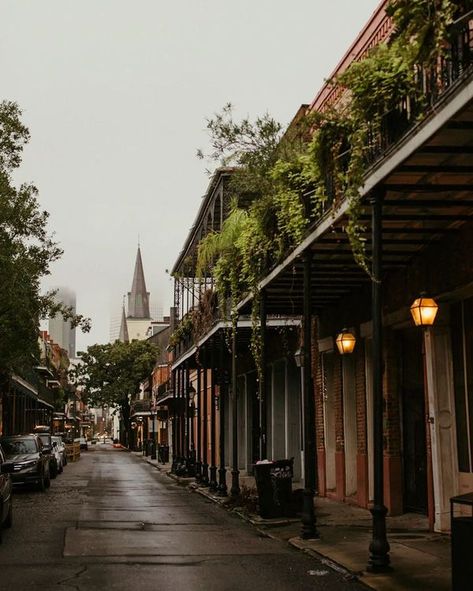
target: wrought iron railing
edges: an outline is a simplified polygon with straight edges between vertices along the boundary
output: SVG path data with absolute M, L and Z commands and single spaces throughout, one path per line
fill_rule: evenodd
M 415 96 L 407 96 L 402 99 L 396 109 L 384 114 L 381 123 L 381 128 L 371 129 L 365 149 L 365 157 L 366 171 L 384 158 L 391 149 L 422 119 L 428 117 L 439 103 L 450 90 L 473 72 L 473 13 L 469 13 L 456 22 L 451 31 L 449 40 L 442 55 L 434 66 L 417 66 L 415 74 L 417 85 Z M 327 199 L 325 203 L 319 205 L 315 213 L 310 203 L 315 191 L 306 193 L 302 198 L 312 226 L 316 225 L 332 207 L 336 197 L 337 184 L 331 170 L 326 173 L 324 182 Z M 349 160 L 349 148 L 337 157 L 339 169 L 346 170 Z
M 150 411 L 151 407 L 151 401 L 150 399 L 146 399 L 144 400 L 137 400 L 133 402 L 132 403 L 130 409 L 131 410 L 131 414 Z

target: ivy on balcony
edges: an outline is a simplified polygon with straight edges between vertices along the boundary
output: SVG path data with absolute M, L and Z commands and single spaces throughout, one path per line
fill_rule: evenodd
M 212 149 L 208 157 L 219 165 L 238 167 L 229 184 L 233 199 L 230 213 L 219 233 L 210 233 L 201 241 L 198 251 L 198 273 L 214 275 L 222 310 L 226 310 L 226 302 L 230 302 L 228 317 L 235 321 L 237 304 L 245 293 L 253 293 L 253 354 L 260 371 L 259 354 L 260 349 L 258 324 L 259 306 L 258 283 L 262 277 L 305 237 L 309 228 L 330 210 L 335 215 L 342 202 L 348 202 L 348 220 L 345 228 L 356 262 L 368 272 L 369 267 L 363 235 L 365 229 L 360 221 L 361 191 L 367 169 L 413 124 L 424 117 L 443 88 L 453 81 L 445 81 L 444 64 L 448 59 L 454 21 L 473 7 L 473 0 L 391 0 L 386 7 L 393 24 L 393 33 L 388 41 L 373 48 L 361 60 L 353 62 L 346 71 L 329 82 L 337 91 L 338 100 L 320 112 L 298 116 L 284 133 L 281 125 L 268 115 L 259 118 L 253 123 L 247 119 L 235 123 L 230 104 L 207 123 Z

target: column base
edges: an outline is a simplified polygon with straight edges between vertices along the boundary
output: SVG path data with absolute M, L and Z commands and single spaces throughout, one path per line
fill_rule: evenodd
M 215 466 L 211 466 L 210 469 L 210 475 L 209 488 L 210 490 L 215 492 L 218 488 L 218 484 L 216 479 L 217 473 L 217 467 Z
M 226 469 L 221 467 L 218 471 L 219 477 L 219 483 L 217 489 L 217 495 L 220 496 L 227 496 L 228 492 L 227 493 L 226 476 Z
M 383 505 L 375 505 L 371 510 L 373 518 L 373 531 L 372 540 L 369 547 L 370 554 L 367 569 L 368 572 L 376 573 L 389 572 L 391 571 L 389 551 L 390 547 L 387 540 L 386 529 L 386 522 L 387 508 Z
M 209 468 L 208 464 L 204 463 L 202 465 L 202 469 L 201 484 L 204 486 L 209 486 Z
M 302 520 L 301 539 L 319 539 L 320 535 L 316 526 L 316 519 L 314 505 L 314 494 L 312 490 L 308 489 L 304 489 L 303 494 L 303 505 Z
M 196 470 L 195 468 L 196 473 L 195 476 L 196 482 L 200 483 L 202 479 L 202 465 L 200 461 L 197 461 L 196 464 Z
M 240 495 L 239 476 L 239 470 L 234 470 L 231 472 L 232 476 L 232 484 L 230 493 L 232 497 L 237 497 Z

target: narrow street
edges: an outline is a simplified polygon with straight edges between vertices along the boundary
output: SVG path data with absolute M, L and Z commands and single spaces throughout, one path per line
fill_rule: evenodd
M 22 490 L 14 495 L 14 528 L 5 531 L 3 544 L 0 549 L 0 588 L 4 591 L 70 589 L 85 591 L 121 589 L 150 590 L 237 590 L 241 589 L 264 590 L 352 590 L 365 588 L 355 583 L 345 581 L 342 576 L 312 558 L 290 548 L 281 542 L 263 536 L 250 526 L 200 496 L 181 487 L 146 463 L 126 452 L 113 449 L 110 445 L 98 444 L 82 455 L 80 462 L 68 465 L 46 493 Z

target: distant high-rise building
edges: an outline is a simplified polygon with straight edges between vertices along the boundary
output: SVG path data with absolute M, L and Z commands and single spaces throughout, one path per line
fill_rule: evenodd
M 66 350 L 70 358 L 74 358 L 76 351 L 76 337 L 75 328 L 71 327 L 70 321 L 66 321 L 60 313 L 53 318 L 50 318 L 48 322 L 48 332 L 52 339 L 62 348 Z M 58 287 L 56 293 L 55 300 L 71 308 L 74 314 L 76 311 L 76 294 L 71 289 L 64 287 Z

